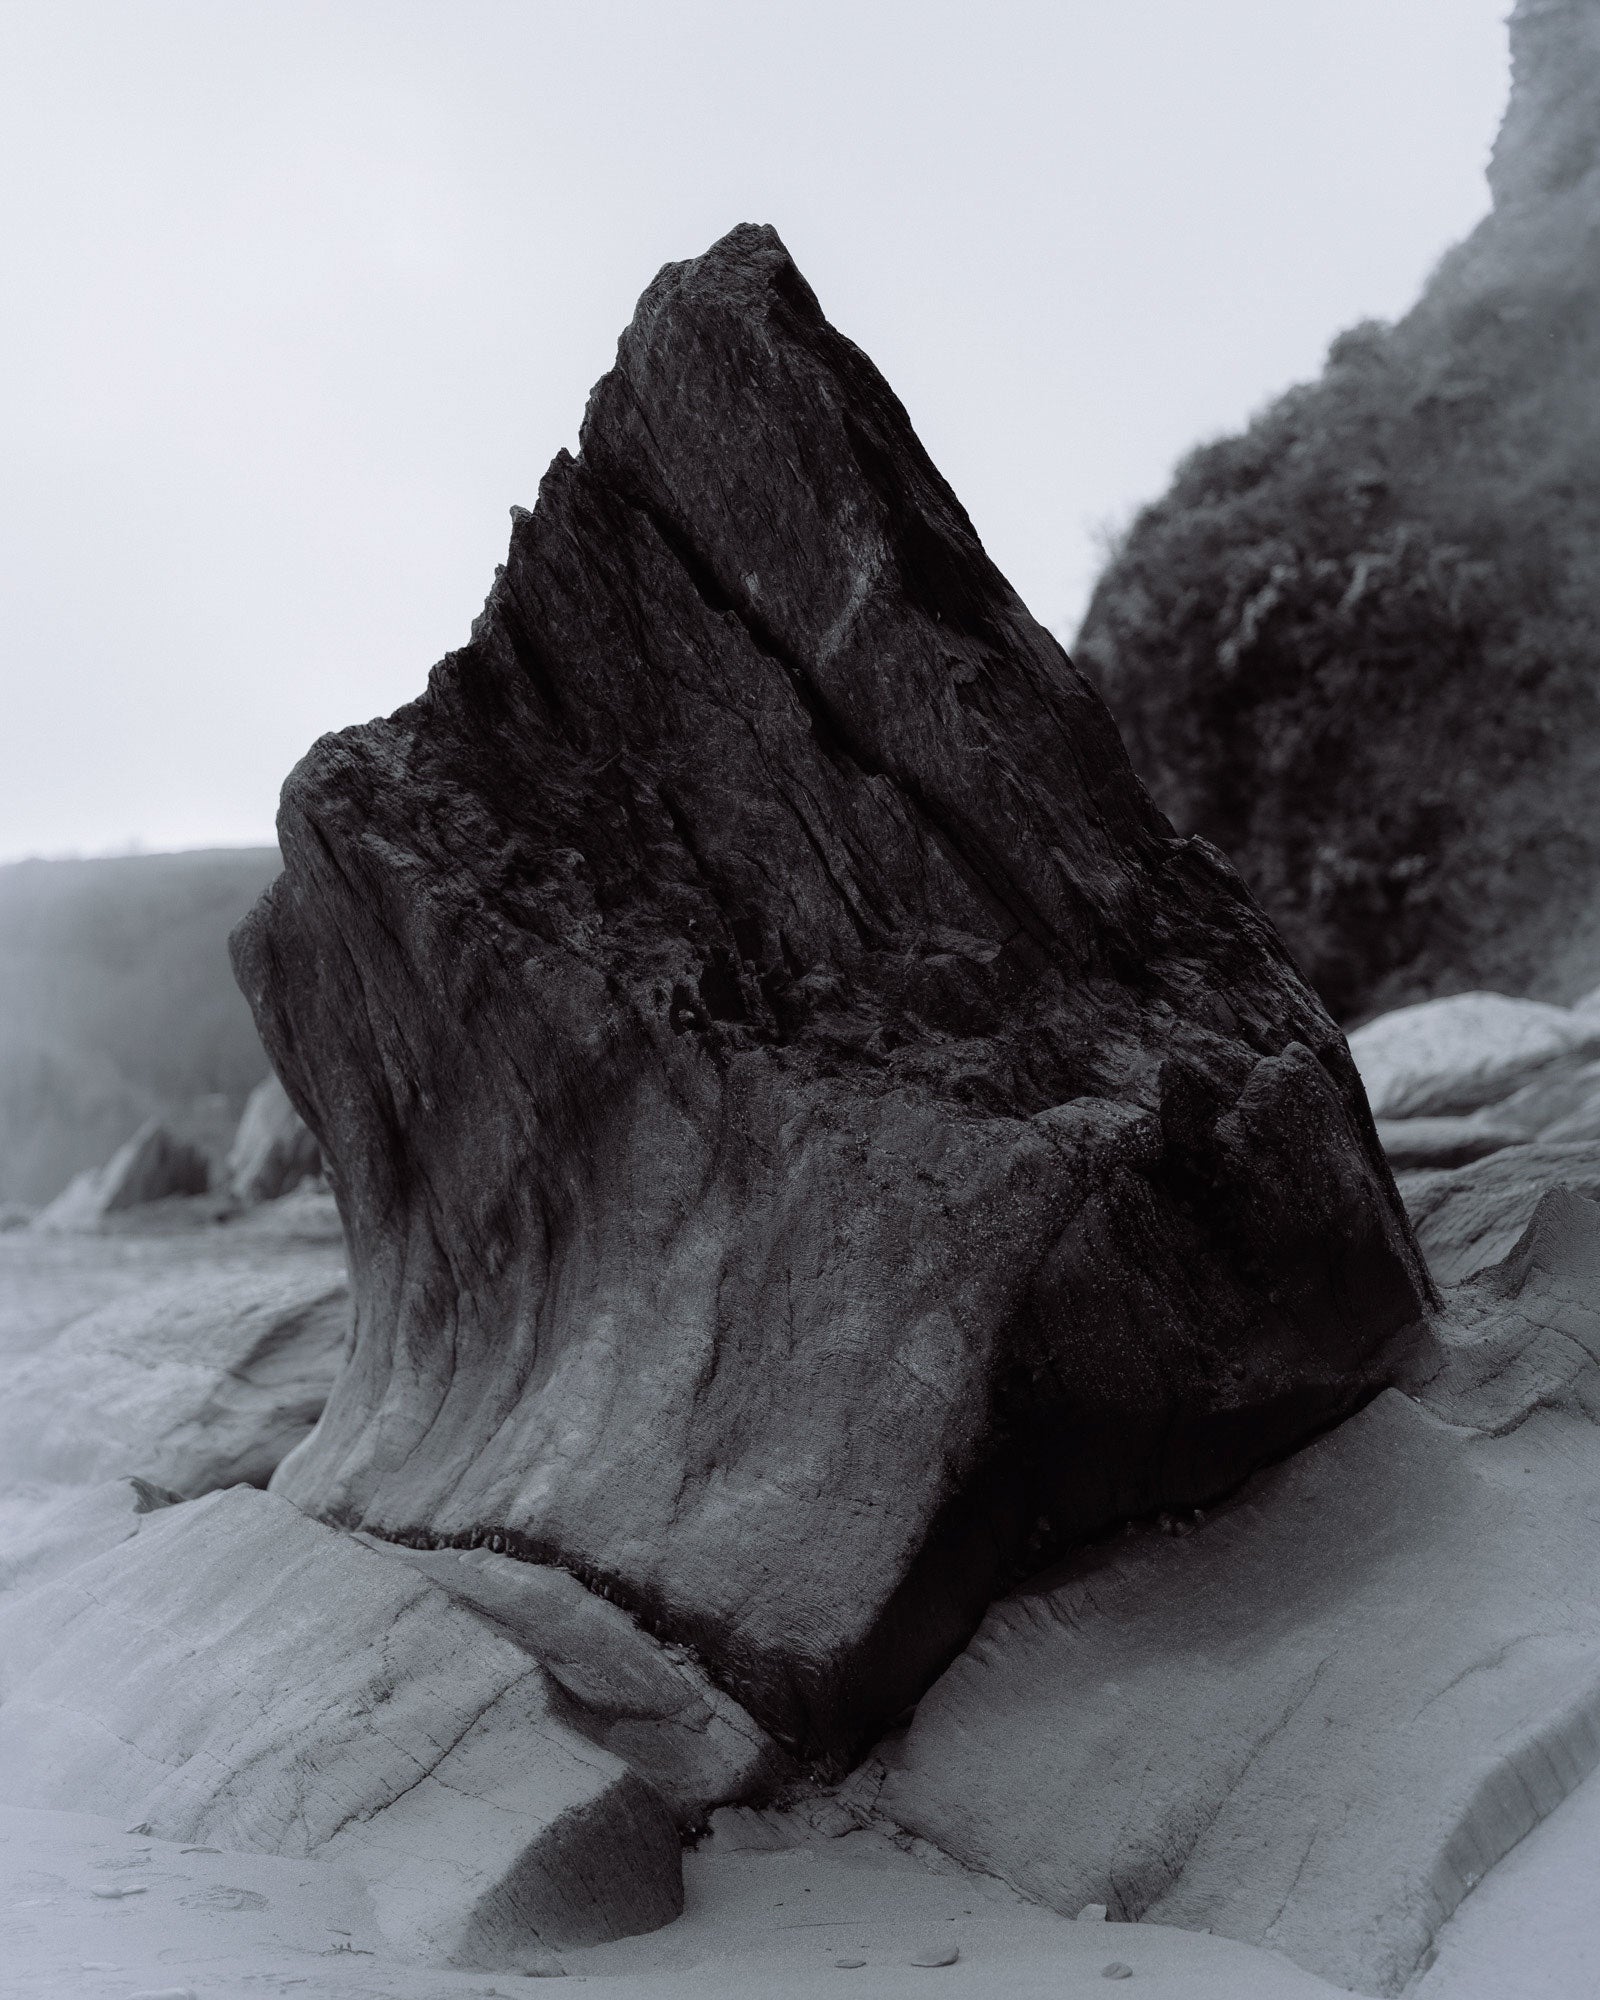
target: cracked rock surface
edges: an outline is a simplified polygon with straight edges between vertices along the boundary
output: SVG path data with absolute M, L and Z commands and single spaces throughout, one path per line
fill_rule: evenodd
M 547 1945 L 592 1943 L 669 1922 L 682 1906 L 678 1833 L 656 1794 L 616 1758 L 576 1733 L 555 1712 L 552 1684 L 536 1660 L 421 1577 L 260 1492 L 238 1488 L 145 1515 L 129 1539 L 0 1602 L 0 1796 L 8 1805 L 125 1816 L 159 1839 L 341 1862 L 364 1876 L 390 1943 L 435 1963 L 512 1969 Z
M 1280 1951 L 1341 1987 L 1396 1995 L 1423 1962 L 1442 1922 L 1473 1885 L 1600 1763 L 1600 1612 L 1591 1583 L 1600 1491 L 1600 1208 L 1564 1188 L 1547 1194 L 1510 1257 L 1448 1295 L 1449 1313 L 1407 1380 L 1183 1534 L 1145 1533 L 1103 1545 L 992 1609 L 973 1643 L 922 1702 L 879 1798 L 898 1823 L 1064 1913 L 1101 1900 L 1118 1916 L 1204 1928 Z
M 586 412 L 579 455 L 555 460 L 465 645 L 397 715 L 320 740 L 287 781 L 278 825 L 286 872 L 235 935 L 235 965 L 277 1069 L 326 1159 L 347 1228 L 358 1334 L 319 1430 L 277 1473 L 277 1489 L 314 1515 L 396 1539 L 481 1540 L 567 1569 L 681 1645 L 791 1753 L 847 1760 L 957 1652 L 998 1588 L 1114 1518 L 1207 1499 L 1351 1408 L 1386 1378 L 1389 1349 L 1431 1296 L 1343 1040 L 1222 858 L 1174 835 L 1138 785 L 1103 706 L 1000 576 L 872 363 L 829 324 L 772 230 L 745 226 L 651 284 Z

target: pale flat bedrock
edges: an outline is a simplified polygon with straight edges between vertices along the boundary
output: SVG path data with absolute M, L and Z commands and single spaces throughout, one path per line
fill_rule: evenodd
M 0 1233 L 0 1356 L 7 1365 L 38 1348 L 93 1309 L 121 1300 L 147 1285 L 162 1285 L 191 1272 L 201 1283 L 213 1275 L 279 1277 L 287 1271 L 313 1274 L 331 1283 L 345 1274 L 343 1245 L 337 1234 L 321 1242 L 279 1241 L 261 1232 L 261 1224 L 275 1220 L 276 1203 L 237 1223 L 169 1234 L 136 1232 L 83 1236 L 50 1236 L 23 1230 Z M 296 1197 L 289 1197 L 282 1207 L 295 1206 Z
M 1562 1185 L 1600 1196 L 1600 995 L 1588 995 L 1569 1008 L 1492 992 L 1471 992 L 1408 1006 L 1376 1018 L 1351 1035 L 1350 1048 L 1377 1116 L 1377 1128 L 1423 1252 L 1438 1283 L 1452 1285 L 1498 1262 L 1513 1247 L 1545 1192 Z
M 659 1927 L 681 1908 L 680 1842 L 664 1805 L 636 1775 L 562 1722 L 549 1678 L 527 1653 L 420 1576 L 261 1493 L 241 1487 L 148 1514 L 132 1537 L 0 1600 L 0 1797 L 12 1804 L 116 1814 L 166 1840 L 346 1861 L 367 1879 L 384 1933 L 410 1956 L 439 1963 L 514 1967 L 530 1949 Z
M 6 1394 L 0 1401 L 0 1512 L 28 1505 L 51 1486 L 93 1484 L 131 1475 L 189 1496 L 241 1481 L 264 1486 L 283 1457 L 306 1437 L 322 1412 L 349 1343 L 350 1309 L 343 1240 L 330 1198 L 300 1190 L 218 1221 L 215 1203 L 138 1202 L 90 1231 L 68 1233 L 22 1229 L 0 1233 L 0 1364 L 5 1367 Z
M 1510 1100 L 1553 1070 L 1591 1069 L 1600 1053 L 1600 1011 L 1581 1004 L 1571 1008 L 1489 991 L 1456 994 L 1387 1012 L 1352 1033 L 1349 1045 L 1376 1118 L 1393 1120 L 1474 1113 Z
M 1487 1876 L 1438 1932 L 1434 1962 L 1415 1989 L 1418 2000 L 1582 2000 L 1600 1990 L 1600 1776 L 1593 1773 Z
M 883 1792 L 883 1807 L 905 1826 L 1062 1911 L 1099 1899 L 1126 1915 L 1203 1927 L 1276 1948 L 1325 1977 L 1367 1992 L 1399 1993 L 1454 1905 L 1600 1761 L 1600 1606 L 1591 1579 L 1600 1521 L 1599 1214 L 1577 1195 L 1555 1194 L 1506 1266 L 1458 1292 L 1437 1353 L 1417 1371 L 1415 1398 L 1392 1390 L 1184 1534 L 1147 1533 L 1082 1554 L 1060 1577 L 994 1606 L 975 1641 L 922 1702 Z

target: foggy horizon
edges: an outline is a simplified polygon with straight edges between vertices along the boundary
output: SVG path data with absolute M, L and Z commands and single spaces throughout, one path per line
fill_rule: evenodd
M 280 781 L 318 735 L 393 709 L 420 691 L 433 661 L 463 642 L 505 550 L 509 508 L 531 503 L 649 279 L 744 219 L 774 223 L 834 323 L 874 359 L 1024 603 L 1070 646 L 1107 537 L 1161 491 L 1176 460 L 1317 371 L 1330 338 L 1356 320 L 1404 313 L 1440 255 L 1488 209 L 1483 172 L 1509 80 L 1501 0 L 1363 0 L 1284 11 L 1245 0 L 1194 13 L 1156 0 L 1117 11 L 1014 4 L 974 21 L 957 8 L 813 6 L 779 24 L 706 4 L 660 19 L 633 5 L 562 11 L 481 0 L 458 9 L 150 6 L 74 6 L 1 15 L 11 266 L 26 275 L 5 341 L 10 459 L 5 631 L 13 709 L 0 794 L 0 860 L 269 844 Z

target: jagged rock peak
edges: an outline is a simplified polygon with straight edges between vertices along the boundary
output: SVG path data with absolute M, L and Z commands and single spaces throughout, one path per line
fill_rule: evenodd
M 286 783 L 279 822 L 286 872 L 235 936 L 235 965 L 287 1090 L 323 1149 L 347 1226 L 358 1336 L 322 1424 L 273 1481 L 304 1509 L 400 1542 L 502 1548 L 567 1571 L 697 1658 L 790 1751 L 844 1757 L 918 1693 L 968 1636 L 993 1592 L 1052 1551 L 1123 1516 L 1201 1500 L 1359 1401 L 1430 1294 L 1343 1041 L 1222 859 L 1174 835 L 1138 786 L 1103 706 L 1000 576 L 872 363 L 830 325 L 773 230 L 746 226 L 655 279 L 588 406 L 578 456 L 557 456 L 465 647 L 396 716 L 321 740 Z

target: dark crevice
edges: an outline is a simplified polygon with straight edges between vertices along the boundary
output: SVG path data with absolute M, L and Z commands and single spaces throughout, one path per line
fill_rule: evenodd
M 875 951 L 884 948 L 888 939 L 863 917 L 854 898 L 849 894 L 836 874 L 824 849 L 802 811 L 790 801 L 794 819 L 851 923 L 864 950 Z
M 668 818 L 680 844 L 686 852 L 720 915 L 724 914 L 721 896 L 711 865 L 701 851 L 693 827 L 664 784 L 658 781 L 654 788 L 656 796 Z
M 706 606 L 716 617 L 734 617 L 756 650 L 780 669 L 808 718 L 817 747 L 849 778 L 882 778 L 895 787 L 947 857 L 958 876 L 1039 950 L 1041 963 L 1055 955 L 1061 945 L 1054 926 L 1018 888 L 978 835 L 961 825 L 914 780 L 893 769 L 852 730 L 818 688 L 808 668 L 753 609 L 732 597 L 682 532 L 651 503 L 635 496 L 618 496 L 647 520 Z
M 774 1718 L 756 1687 L 705 1654 L 683 1621 L 673 1618 L 655 1598 L 608 1571 L 578 1559 L 549 1540 L 506 1527 L 477 1526 L 456 1532 L 436 1532 L 422 1528 L 390 1529 L 354 1522 L 348 1524 L 375 1540 L 421 1551 L 483 1550 L 531 1565 L 563 1571 L 593 1594 L 623 1610 L 651 1639 L 681 1649 L 713 1685 L 736 1702 L 790 1754 L 802 1758 L 808 1750 L 800 1732 L 804 1725 L 801 1717 Z

